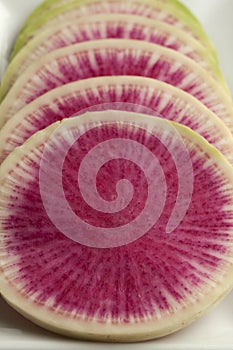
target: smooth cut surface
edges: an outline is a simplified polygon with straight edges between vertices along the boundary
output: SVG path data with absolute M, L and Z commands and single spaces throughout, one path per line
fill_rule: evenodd
M 121 38 L 147 41 L 167 47 L 179 52 L 192 59 L 205 69 L 216 79 L 222 82 L 223 85 L 226 85 L 220 71 L 217 63 L 201 44 L 186 33 L 180 29 L 166 23 L 134 15 L 102 14 L 98 14 L 93 16 L 85 16 L 75 20 L 66 22 L 62 22 L 44 31 L 29 42 L 11 62 L 3 79 L 0 92 L 0 99 L 1 101 L 14 82 L 24 71 L 31 63 L 46 54 L 59 48 L 85 41 L 110 38 Z
M 212 44 L 202 27 L 195 17 L 183 6 L 178 6 L 169 2 L 163 2 L 155 0 L 145 0 L 133 1 L 113 0 L 106 2 L 95 0 L 85 1 L 84 4 L 78 0 L 64 5 L 57 8 L 36 19 L 22 30 L 15 42 L 13 50 L 11 55 L 11 59 L 18 53 L 25 44 L 39 33 L 47 28 L 52 27 L 58 23 L 58 21 L 72 20 L 87 15 L 102 13 L 107 13 L 130 14 L 143 16 L 149 18 L 163 21 L 163 22 L 171 24 L 183 30 L 202 43 L 213 56 L 216 60 L 216 54 Z
M 28 16 L 24 25 L 21 30 L 22 31 L 27 26 L 35 20 L 35 18 L 39 18 L 38 17 L 46 14 L 46 12 L 50 11 L 59 7 L 63 5 L 67 5 L 69 2 L 73 2 L 75 0 L 44 0 L 46 1 L 42 1 L 40 5 L 36 7 L 36 9 L 35 10 L 31 12 L 30 16 Z M 179 11 L 181 11 L 189 15 L 191 19 L 197 22 L 197 18 L 194 17 L 193 13 L 179 1 L 175 0 L 158 0 L 162 3 L 170 3 L 170 4 L 175 6 L 181 10 Z
M 128 344 L 111 344 L 95 343 L 91 344 L 84 341 L 70 340 L 52 334 L 34 325 L 30 322 L 26 320 L 11 308 L 0 298 L 0 333 L 1 337 L 0 350 L 13 349 L 17 349 L 20 345 L 23 350 L 65 350 L 82 350 L 88 348 L 88 350 L 128 350 L 133 347 L 134 350 L 153 350 L 158 347 L 161 350 L 206 350 L 209 346 L 214 350 L 232 350 L 233 336 L 232 302 L 233 294 L 231 293 L 226 299 L 209 314 L 191 325 L 184 330 L 163 338 L 148 342 L 130 345 Z M 233 4 L 232 0 L 214 0 L 209 2 L 207 1 L 203 7 L 203 0 L 183 0 L 204 24 L 205 28 L 212 39 L 218 52 L 221 65 L 231 90 L 233 92 L 233 79 L 232 68 L 233 54 L 231 36 L 232 38 L 233 25 L 232 18 Z M 13 40 L 26 14 L 30 12 L 35 6 L 39 4 L 40 0 L 20 0 L 20 3 L 13 0 L 1 0 L 2 5 L 9 11 L 9 20 L 5 21 L 5 15 L 4 11 L 0 11 L 0 25 L 5 38 L 8 33 L 8 45 L 0 48 L 1 58 L 1 74 L 3 70 L 5 53 L 8 46 L 12 44 Z
M 199 317 L 222 298 L 231 289 L 233 282 L 232 258 L 233 254 L 233 169 L 217 150 L 212 147 L 202 138 L 189 129 L 164 120 L 141 115 L 132 115 L 133 124 L 129 122 L 129 113 L 107 111 L 66 120 L 53 135 L 54 146 L 48 150 L 54 157 L 54 167 L 49 163 L 51 180 L 56 171 L 57 158 L 69 141 L 76 140 L 66 155 L 62 171 L 62 183 L 66 197 L 73 211 L 90 225 L 111 229 L 124 225 L 143 210 L 147 195 L 147 182 L 142 169 L 128 159 L 117 158 L 109 161 L 100 169 L 95 180 L 99 193 L 106 201 L 112 201 L 116 184 L 120 179 L 127 178 L 134 186 L 134 194 L 129 206 L 119 213 L 98 213 L 83 202 L 80 208 L 80 189 L 76 176 L 87 154 L 99 144 L 119 138 L 131 142 L 127 151 L 131 154 L 135 142 L 144 146 L 160 162 L 169 191 L 160 217 L 150 230 L 139 239 L 128 245 L 112 248 L 99 249 L 82 245 L 69 239 L 60 232 L 49 219 L 41 199 L 39 184 L 39 166 L 46 143 L 59 124 L 55 124 L 32 138 L 23 146 L 11 154 L 0 168 L 1 264 L 0 289 L 7 301 L 22 313 L 40 325 L 60 333 L 91 339 L 126 341 L 149 339 L 175 331 Z M 184 145 L 189 153 L 193 174 L 193 188 L 190 204 L 183 219 L 170 235 L 166 234 L 165 229 L 177 196 L 177 170 L 174 158 L 178 159 Z M 58 215 L 61 209 L 58 199 L 54 198 Z M 107 156 L 114 150 L 110 147 L 103 155 Z M 188 185 L 188 177 L 178 180 Z M 181 139 L 175 137 L 176 131 Z M 167 149 L 172 149 L 171 155 Z
M 64 85 L 49 92 L 35 100 L 15 114 L 0 130 L 0 164 L 3 160 L 16 147 L 22 145 L 26 140 L 36 132 L 45 128 L 54 122 L 80 114 L 87 110 L 94 111 L 112 109 L 133 111 L 158 116 L 178 122 L 189 127 L 204 137 L 220 151 L 224 154 L 231 164 L 233 164 L 233 137 L 229 130 L 219 118 L 196 99 L 189 94 L 181 90 L 170 85 L 154 79 L 139 77 L 116 76 L 113 81 L 112 77 L 100 77 L 92 78 Z
M 131 76 L 135 75 L 155 78 L 175 86 L 189 93 L 198 99 L 211 110 L 217 114 L 230 129 L 233 133 L 232 102 L 230 96 L 226 94 L 223 88 L 202 68 L 190 59 L 175 51 L 161 46 L 136 40 L 118 39 L 105 39 L 86 42 L 59 49 L 44 56 L 37 62 L 33 63 L 17 81 L 8 94 L 0 106 L 0 127 L 19 110 L 27 104 L 34 100 L 48 91 L 70 82 L 97 76 L 127 75 Z

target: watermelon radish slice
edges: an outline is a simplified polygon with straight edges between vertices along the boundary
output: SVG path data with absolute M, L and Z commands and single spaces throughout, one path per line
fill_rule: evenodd
M 216 55 L 211 42 L 198 21 L 185 10 L 183 6 L 179 6 L 171 2 L 162 2 L 158 0 L 130 0 L 126 2 L 123 0 L 113 0 L 109 1 L 95 0 L 88 0 L 82 1 L 78 0 L 69 2 L 51 11 L 47 12 L 27 26 L 20 34 L 15 43 L 11 58 L 12 59 L 26 43 L 47 28 L 51 28 L 59 22 L 73 20 L 83 16 L 92 15 L 103 13 L 108 14 L 113 13 L 138 15 L 158 20 L 170 24 L 183 30 L 202 43 L 206 49 L 208 53 L 211 52 L 216 60 Z
M 39 60 L 32 64 L 16 82 L 3 101 L 0 107 L 0 124 L 1 126 L 23 107 L 48 91 L 70 82 L 97 76 L 135 75 L 155 78 L 175 86 L 191 94 L 198 99 L 211 110 L 216 113 L 231 130 L 233 133 L 233 115 L 231 98 L 227 95 L 219 84 L 213 79 L 209 75 L 206 71 L 197 65 L 194 61 L 175 51 L 158 45 L 135 40 L 117 39 L 105 39 L 81 43 L 56 50 L 44 56 Z
M 140 16 L 109 14 L 89 16 L 66 22 L 62 22 L 55 26 L 44 31 L 29 42 L 12 61 L 8 68 L 2 83 L 0 97 L 2 100 L 15 81 L 33 61 L 54 50 L 80 42 L 99 39 L 114 38 L 120 38 L 141 40 L 154 43 L 176 50 L 197 62 L 201 66 L 207 70 L 212 76 L 226 85 L 218 66 L 200 43 L 185 33 L 183 31 L 163 22 L 148 19 Z
M 233 286 L 233 169 L 221 154 L 201 137 L 188 128 L 162 119 L 116 111 L 105 111 L 70 119 L 55 124 L 35 135 L 8 157 L 0 168 L 0 262 L 1 266 L 0 289 L 3 296 L 11 306 L 36 323 L 50 330 L 73 337 L 109 341 L 139 341 L 162 336 L 182 328 L 205 313 L 225 296 Z M 186 209 L 169 233 L 168 226 L 175 210 Z M 147 222 L 150 209 L 153 219 Z M 83 236 L 83 226 L 87 233 Z
M 195 98 L 179 89 L 167 84 L 154 79 L 138 77 L 117 76 L 119 77 L 102 77 L 92 78 L 64 85 L 49 92 L 35 100 L 23 108 L 0 129 L 0 163 L 4 160 L 15 147 L 22 145 L 28 138 L 38 131 L 59 120 L 81 114 L 85 111 L 90 110 L 94 111 L 110 109 L 125 110 L 140 112 L 151 115 L 155 115 L 175 121 L 185 125 L 189 127 L 200 134 L 224 154 L 231 164 L 233 164 L 233 137 L 229 130 L 217 116 L 205 107 Z
M 23 26 L 21 30 L 21 33 L 25 28 L 25 27 L 30 25 L 36 19 L 45 15 L 50 11 L 59 7 L 63 5 L 67 5 L 69 3 L 75 1 L 73 0 L 45 0 L 29 15 Z M 179 1 L 175 0 L 159 0 L 160 2 L 165 4 L 168 3 L 173 5 L 182 12 L 183 12 L 189 16 L 191 20 L 195 22 L 200 24 L 197 19 L 190 10 Z

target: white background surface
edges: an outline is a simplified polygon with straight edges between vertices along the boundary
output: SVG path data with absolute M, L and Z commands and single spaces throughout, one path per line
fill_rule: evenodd
M 47 332 L 32 324 L 6 305 L 4 301 L 0 298 L 0 349 L 7 350 L 32 350 L 43 349 L 48 350 L 52 349 L 83 350 L 89 349 L 94 350 L 117 349 L 126 350 L 150 350 L 154 349 L 163 350 L 203 350 L 233 350 L 233 292 L 225 300 L 206 316 L 179 332 L 161 339 L 144 343 L 134 344 L 112 344 L 92 343 L 66 339 Z M 183 0 L 183 3 L 189 6 L 203 24 L 215 47 L 218 53 L 220 64 L 233 96 L 233 22 L 232 18 L 233 12 L 233 0 Z M 6 63 L 6 58 L 10 47 L 16 34 L 28 13 L 38 4 L 42 1 L 39 0 L 0 0 L 0 75 L 3 71 Z

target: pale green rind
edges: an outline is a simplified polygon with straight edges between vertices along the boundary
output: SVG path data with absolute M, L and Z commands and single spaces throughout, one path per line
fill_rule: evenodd
M 66 5 L 73 2 L 75 0 L 45 0 L 34 10 L 32 12 L 27 18 L 20 31 L 20 33 L 22 33 L 26 27 L 31 25 L 38 17 L 43 15 L 49 11 L 53 10 L 61 6 Z M 160 0 L 158 1 L 165 2 L 175 4 L 175 6 L 179 7 L 185 12 L 189 13 L 190 16 L 198 22 L 198 21 L 189 9 L 182 4 L 177 0 Z
M 57 321 L 54 320 L 54 316 L 52 312 L 47 312 L 36 305 L 34 305 L 21 296 L 11 292 L 6 286 L 5 288 L 6 294 L 1 295 L 6 302 L 14 309 L 30 321 L 43 328 L 52 332 L 63 336 L 80 340 L 99 341 L 99 342 L 128 343 L 142 342 L 163 337 L 183 329 L 207 314 L 221 302 L 232 290 L 232 285 L 228 283 L 229 289 L 224 291 L 220 296 L 214 294 L 211 299 L 212 303 L 205 304 L 205 300 L 200 306 L 200 311 L 196 310 L 195 315 L 187 321 L 183 319 L 178 318 L 175 325 L 171 327 L 170 323 L 161 330 L 146 330 L 143 326 L 140 330 L 139 327 L 135 327 L 133 334 L 129 334 L 130 330 L 128 326 L 123 326 L 113 333 L 107 326 L 105 331 L 98 330 L 96 326 L 92 327 L 89 324 L 87 329 L 87 324 L 81 322 L 77 325 L 71 323 L 69 328 L 64 328 L 64 320 L 60 315 L 56 315 L 55 317 Z M 191 312 L 196 308 L 192 307 Z M 170 320 L 165 320 L 164 325 L 165 323 Z
M 105 89 L 110 88 L 118 87 L 121 89 L 125 86 L 131 85 L 142 91 L 146 88 L 148 92 L 154 92 L 155 96 L 158 90 L 172 101 L 180 99 L 183 103 L 178 104 L 179 108 L 185 111 L 184 113 L 195 123 L 194 118 L 198 116 L 196 122 L 200 124 L 199 128 L 194 130 L 199 133 L 211 135 L 207 140 L 221 151 L 233 166 L 233 137 L 229 130 L 222 121 L 199 101 L 189 94 L 173 86 L 157 80 L 148 78 L 132 76 L 115 76 L 114 81 L 112 77 L 96 77 L 67 84 L 52 90 L 27 105 L 11 118 L 0 130 L 0 162 L 15 148 L 15 139 L 19 139 L 21 144 L 26 141 L 21 137 L 21 131 L 24 127 L 34 133 L 35 131 L 30 124 L 30 120 L 38 119 L 37 111 L 43 110 L 44 106 L 51 106 L 52 109 L 55 103 L 63 99 L 68 99 L 72 96 L 84 95 L 93 89 L 96 92 L 101 85 Z M 182 118 L 176 115 L 176 121 L 182 123 Z M 150 114 L 155 113 L 151 109 Z M 103 98 L 103 103 L 106 103 Z M 193 112 L 195 109 L 195 115 Z
M 27 26 L 31 24 L 34 20 L 51 10 L 60 6 L 60 1 L 58 0 L 46 0 L 44 1 L 32 11 L 26 19 L 22 27 L 21 28 L 19 33 L 22 33 Z M 68 2 L 65 0 L 65 4 L 66 3 Z M 56 6 L 53 6 L 54 5 Z
M 214 61 L 212 56 L 208 54 L 199 41 L 191 37 L 183 31 L 166 23 L 134 15 L 128 15 L 108 14 L 100 15 L 96 15 L 83 17 L 76 20 L 59 23 L 59 24 L 51 28 L 49 28 L 40 33 L 26 44 L 9 64 L 2 81 L 0 93 L 0 102 L 1 102 L 14 82 L 32 62 L 41 57 L 41 53 L 37 57 L 37 50 L 53 36 L 58 32 L 68 26 L 74 26 L 80 32 L 82 29 L 81 25 L 85 25 L 89 22 L 90 24 L 98 22 L 102 23 L 114 22 L 118 21 L 122 23 L 125 22 L 127 27 L 131 23 L 137 25 L 142 25 L 151 30 L 160 31 L 161 35 L 168 35 L 172 37 L 176 37 L 178 41 L 183 42 L 186 47 L 191 47 L 200 60 L 196 62 L 208 70 L 213 77 L 219 81 L 226 90 L 228 94 L 230 94 L 219 67 Z M 80 28 L 76 27 L 80 24 Z M 45 54 L 48 52 L 42 53 Z
M 33 37 L 38 34 L 39 30 L 44 30 L 46 26 L 55 24 L 49 21 L 57 20 L 61 20 L 59 18 L 64 16 L 65 13 L 73 13 L 74 9 L 78 7 L 83 4 L 83 0 L 77 0 L 72 2 L 54 9 L 48 12 L 34 21 L 24 29 L 16 40 L 10 59 L 12 59 L 23 46 Z M 214 59 L 217 61 L 215 51 L 212 44 L 210 40 L 203 29 L 201 25 L 195 18 L 193 19 L 188 13 L 181 11 L 176 6 L 171 3 L 164 3 L 159 0 L 139 0 L 144 3 L 149 3 L 150 6 L 154 7 L 154 6 L 158 7 L 180 19 L 190 30 L 190 31 L 196 35 L 208 52 L 210 52 Z M 85 4 L 93 3 L 99 0 L 86 0 Z
M 119 39 L 104 39 L 93 41 L 85 42 L 56 50 L 44 56 L 39 60 L 30 65 L 25 73 L 21 76 L 10 90 L 7 96 L 2 102 L 0 106 L 0 128 L 4 124 L 9 117 L 16 113 L 15 107 L 13 107 L 12 101 L 14 102 L 22 91 L 25 83 L 34 75 L 35 75 L 42 66 L 44 70 L 45 65 L 61 57 L 84 52 L 96 50 L 115 49 L 140 50 L 143 52 L 147 52 L 153 55 L 163 55 L 167 60 L 176 61 L 179 66 L 183 66 L 190 71 L 189 77 L 191 80 L 191 74 L 200 80 L 208 93 L 204 99 L 208 99 L 211 92 L 212 105 L 214 104 L 213 110 L 223 121 L 230 129 L 233 133 L 233 113 L 231 97 L 225 92 L 221 85 L 217 82 L 202 68 L 190 59 L 175 51 L 158 45 L 135 40 Z M 218 112 L 215 111 L 217 107 Z
M 218 273 L 218 283 L 213 286 L 207 286 L 203 283 L 202 288 L 199 289 L 199 299 L 194 304 L 193 302 L 187 303 L 180 313 L 165 314 L 163 318 L 159 320 L 152 318 L 140 323 L 119 324 L 115 325 L 109 324 L 102 324 L 98 322 L 86 322 L 80 319 L 69 318 L 52 311 L 47 307 L 35 304 L 30 298 L 27 298 L 18 291 L 15 286 L 10 284 L 7 277 L 2 272 L 0 276 L 0 290 L 4 298 L 9 304 L 23 315 L 37 324 L 45 328 L 57 333 L 76 338 L 104 341 L 131 342 L 147 340 L 160 337 L 174 332 L 185 327 L 208 312 L 217 304 L 229 293 L 233 286 L 233 247 L 229 248 L 228 254 L 224 262 L 224 272 L 220 279 L 219 272 L 213 272 L 212 279 Z M 45 143 L 54 131 L 61 125 L 68 127 L 87 124 L 98 125 L 98 122 L 110 121 L 120 123 L 124 121 L 131 125 L 135 125 L 135 123 L 141 127 L 142 120 L 146 121 L 148 131 L 153 130 L 158 125 L 163 125 L 164 130 L 171 128 L 171 126 L 177 130 L 186 145 L 188 144 L 190 149 L 199 149 L 202 154 L 211 160 L 222 175 L 223 178 L 227 180 L 229 184 L 233 184 L 233 168 L 221 154 L 205 140 L 199 135 L 187 128 L 176 123 L 170 122 L 156 118 L 138 114 L 129 115 L 127 112 L 121 114 L 119 119 L 119 113 L 111 112 L 112 118 L 108 111 L 105 113 L 101 112 L 97 114 L 89 113 L 77 118 L 73 118 L 56 123 L 44 130 L 34 135 L 22 146 L 13 151 L 10 156 L 6 159 L 0 168 L 0 184 L 4 184 L 5 178 L 9 175 L 10 170 L 15 169 L 19 161 L 22 157 L 27 156 L 40 145 Z M 233 198 L 232 202 L 228 204 L 228 210 L 233 212 Z
M 42 15 L 48 11 L 50 11 L 56 8 L 72 2 L 75 0 L 45 0 L 29 15 L 20 31 L 22 31 L 23 30 L 25 26 L 30 25 L 30 22 L 34 22 L 35 18 Z M 190 9 L 178 0 L 158 0 L 162 3 L 169 3 L 173 5 L 174 5 L 185 13 L 187 13 L 190 17 L 191 18 L 198 23 L 200 22 L 198 20 L 190 10 Z
M 20 31 L 20 33 L 37 18 L 40 16 L 44 15 L 47 11 L 50 11 L 56 8 L 73 2 L 75 0 L 45 0 L 29 15 Z M 168 3 L 173 5 L 183 12 L 183 13 L 188 15 L 192 21 L 196 22 L 197 25 L 200 25 L 200 23 L 196 16 L 190 11 L 190 9 L 178 0 L 157 0 L 163 3 Z

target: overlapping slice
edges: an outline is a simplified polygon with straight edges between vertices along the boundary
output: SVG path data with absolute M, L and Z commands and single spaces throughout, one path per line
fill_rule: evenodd
M 1 86 L 0 127 L 0 292 L 9 304 L 25 316 L 45 328 L 69 336 L 95 340 L 132 342 L 156 338 L 176 331 L 204 314 L 233 288 L 233 166 L 233 110 L 230 95 L 217 63 L 216 55 L 211 43 L 197 19 L 178 0 L 46 0 L 29 16 L 19 35 L 12 53 L 12 59 Z
M 75 0 L 45 0 L 30 14 L 25 22 L 24 26 L 22 27 L 21 31 L 23 31 L 25 27 L 29 25 L 36 19 L 46 14 L 47 12 L 57 8 L 63 5 L 67 5 L 69 2 L 73 2 Z M 197 18 L 195 17 L 194 16 L 192 12 L 179 1 L 175 0 L 158 0 L 162 3 L 168 3 L 175 6 L 178 9 L 182 12 L 184 12 L 192 21 L 197 22 L 198 22 Z
M 3 296 L 11 305 L 28 318 L 46 328 L 59 333 L 79 338 L 129 342 L 154 338 L 171 333 L 185 326 L 202 315 L 223 298 L 233 286 L 233 169 L 221 154 L 197 134 L 182 126 L 162 119 L 116 111 L 106 111 L 86 115 L 55 124 L 29 139 L 22 147 L 18 148 L 5 160 L 0 169 L 0 289 Z
M 3 101 L 0 107 L 0 124 L 1 126 L 15 114 L 19 110 L 29 103 L 50 90 L 70 82 L 97 76 L 135 75 L 155 78 L 175 86 L 189 93 L 198 99 L 221 118 L 226 125 L 233 131 L 232 104 L 231 99 L 217 82 L 209 76 L 207 72 L 190 59 L 175 51 L 158 45 L 135 40 L 117 39 L 107 39 L 85 42 L 56 50 L 44 56 L 39 60 L 32 64 L 16 82 Z
M 141 40 L 158 44 L 175 50 L 192 59 L 209 72 L 213 78 L 217 79 L 224 87 L 226 85 L 218 66 L 210 54 L 208 55 L 205 48 L 199 42 L 192 38 L 181 30 L 162 22 L 138 16 L 130 15 L 105 14 L 83 17 L 72 21 L 62 22 L 55 26 L 44 31 L 29 42 L 12 61 L 9 66 L 3 79 L 0 94 L 0 100 L 2 100 L 9 89 L 13 84 L 17 77 L 23 74 L 24 70 L 34 61 L 46 54 L 59 48 L 85 41 L 110 38 L 119 38 Z
M 43 129 L 56 121 L 82 114 L 85 111 L 90 110 L 94 111 L 111 109 L 122 110 L 126 110 L 154 115 L 169 119 L 185 125 L 189 127 L 203 136 L 226 156 L 229 161 L 233 164 L 233 136 L 220 119 L 189 94 L 168 84 L 153 79 L 137 77 L 118 76 L 120 77 L 100 77 L 88 79 L 64 85 L 47 93 L 26 106 L 17 113 L 6 123 L 0 131 L 0 163 L 4 160 L 15 147 L 22 145 L 28 138 L 38 131 Z
M 199 23 L 183 6 L 179 6 L 169 1 L 164 2 L 159 0 L 131 0 L 126 2 L 122 0 L 100 1 L 102 0 L 88 0 L 83 2 L 77 1 L 73 1 L 45 13 L 41 17 L 35 18 L 33 22 L 25 27 L 20 34 L 15 43 L 11 58 L 13 58 L 27 42 L 33 38 L 46 28 L 51 28 L 59 22 L 66 20 L 69 21 L 83 16 L 101 13 L 108 13 L 131 14 L 140 15 L 149 18 L 160 20 L 182 29 L 193 37 L 201 41 L 209 54 L 210 51 L 216 60 L 216 56 L 212 44 Z

